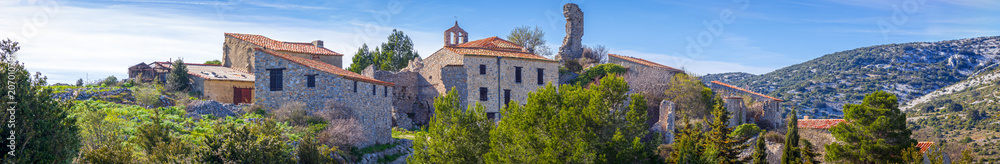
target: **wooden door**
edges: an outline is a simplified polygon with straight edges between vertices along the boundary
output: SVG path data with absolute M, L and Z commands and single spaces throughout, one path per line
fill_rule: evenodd
M 243 88 L 233 87 L 233 104 L 250 103 L 253 97 L 253 88 Z

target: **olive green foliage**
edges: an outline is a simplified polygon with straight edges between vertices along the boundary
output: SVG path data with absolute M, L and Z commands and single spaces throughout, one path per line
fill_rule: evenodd
M 483 156 L 488 163 L 607 163 L 625 161 L 640 163 L 651 163 L 658 159 L 654 151 L 660 140 L 644 141 L 640 139 L 649 133 L 645 124 L 647 119 L 645 101 L 641 95 L 626 95 L 629 89 L 623 78 L 607 76 L 600 80 L 599 85 L 591 85 L 588 89 L 577 85 L 563 85 L 557 88 L 549 84 L 535 92 L 529 94 L 525 105 L 513 102 L 500 111 L 501 117 L 496 129 L 490 131 L 490 151 Z
M 427 132 L 418 134 L 415 138 L 413 145 L 414 150 L 407 162 L 412 163 L 483 163 L 485 158 L 483 156 L 489 149 L 489 131 L 494 127 L 494 122 L 486 117 L 484 107 L 477 103 L 466 110 L 463 110 L 460 98 L 453 87 L 446 95 L 435 98 L 434 105 L 434 114 L 429 123 Z
M 549 47 L 545 44 L 546 40 L 544 38 L 545 33 L 541 29 L 540 27 L 536 26 L 532 28 L 528 26 L 521 26 L 511 30 L 506 39 L 520 46 L 525 47 L 528 51 L 533 53 L 537 55 L 548 57 L 554 54 Z
M 212 60 L 204 62 L 204 64 L 211 64 L 218 65 L 222 65 L 222 62 L 221 61 L 216 59 L 217 60 Z
M 292 148 L 282 136 L 282 130 L 276 122 L 271 119 L 260 118 L 256 121 L 248 122 L 242 124 L 229 122 L 222 125 L 217 125 L 216 132 L 214 135 L 206 135 L 204 139 L 206 150 L 202 151 L 200 155 L 202 161 L 208 163 L 293 163 L 292 154 Z
M 167 86 L 166 88 L 170 91 L 178 91 L 185 92 L 189 90 L 190 79 L 188 77 L 186 64 L 183 63 L 183 59 L 179 58 L 177 60 L 173 61 L 172 66 L 172 70 L 168 73 L 167 78 Z
M 0 137 L 5 138 L 12 138 L 13 140 L 5 139 L 0 163 L 68 163 L 75 156 L 80 145 L 79 138 L 75 135 L 79 129 L 73 126 L 77 120 L 69 116 L 69 112 L 65 110 L 72 104 L 68 103 L 61 103 L 51 97 L 53 90 L 45 88 L 46 78 L 38 72 L 33 76 L 27 71 L 22 63 L 16 62 L 14 55 L 20 48 L 17 42 L 7 39 L 0 42 L 0 78 L 6 85 L 0 89 L 3 94 L 4 110 L 0 116 L 4 125 L 0 127 Z
M 380 47 L 375 47 L 375 50 L 370 50 L 366 44 L 360 48 L 352 59 L 353 62 L 347 70 L 357 73 L 359 73 L 367 67 L 373 64 L 375 69 L 381 70 L 396 71 L 406 67 L 411 60 L 419 57 L 419 55 L 413 48 L 413 44 L 410 38 L 401 31 L 393 30 L 392 34 L 388 36 L 388 43 L 382 43 Z
M 603 64 L 595 66 L 589 68 L 585 71 L 579 76 L 577 78 L 570 81 L 571 84 L 585 85 L 589 85 L 593 80 L 597 80 L 602 78 L 608 75 L 623 75 L 626 73 L 626 69 L 619 65 L 611 63 Z
M 331 148 L 325 145 L 320 144 L 312 137 L 304 137 L 300 141 L 296 148 L 297 162 L 303 164 L 318 164 L 333 163 L 334 159 L 329 155 L 337 150 L 335 148 Z
M 755 142 L 756 142 L 754 146 L 754 150 L 751 156 L 752 157 L 752 161 L 750 161 L 754 164 L 767 164 L 767 150 L 765 141 L 764 136 L 765 132 L 763 131 L 758 134 L 758 136 Z
M 143 151 L 141 163 L 192 163 L 197 160 L 194 153 L 197 147 L 193 142 L 187 142 L 175 134 L 172 134 L 174 130 L 169 127 L 163 126 L 164 122 L 158 110 L 153 110 L 149 120 L 145 122 L 137 129 L 134 141 Z
M 705 147 L 706 150 L 704 155 L 705 161 L 712 163 L 729 164 L 744 163 L 744 161 L 738 157 L 741 151 L 748 146 L 743 144 L 747 139 L 738 140 L 734 137 L 728 135 L 734 131 L 728 127 L 731 116 L 721 98 L 717 97 L 714 100 L 714 107 L 711 113 L 713 114 L 712 121 L 708 126 L 712 129 L 706 134 Z
M 861 104 L 844 104 L 845 122 L 834 126 L 830 130 L 833 135 L 839 142 L 832 143 L 825 146 L 826 151 L 825 160 L 831 162 L 866 163 L 883 162 L 902 162 L 904 158 L 900 155 L 906 149 L 915 145 L 916 141 L 910 138 L 912 132 L 906 126 L 906 114 L 899 111 L 896 95 L 883 91 L 877 91 L 865 96 Z
M 782 157 L 782 164 L 794 164 L 801 163 L 802 157 L 799 146 L 799 142 L 800 137 L 798 132 L 797 121 L 798 121 L 797 116 L 796 110 L 792 109 L 790 113 L 787 116 L 788 119 L 787 124 L 787 132 L 785 136 L 785 140 L 783 148 Z
M 747 123 L 734 127 L 733 132 L 728 135 L 730 136 L 738 139 L 743 138 L 749 138 L 754 136 L 761 132 L 763 132 L 764 131 L 755 125 L 757 124 Z
M 683 73 L 673 74 L 669 87 L 665 92 L 666 98 L 664 99 L 675 103 L 678 115 L 688 115 L 694 118 L 703 118 L 709 115 L 708 111 L 712 106 L 706 105 L 712 103 L 712 91 L 703 84 L 699 79 L 699 77 L 693 76 Z
M 118 79 L 114 76 L 108 76 L 108 77 L 104 79 L 101 83 L 102 86 L 106 86 L 110 87 L 111 86 L 116 86 L 118 83 Z

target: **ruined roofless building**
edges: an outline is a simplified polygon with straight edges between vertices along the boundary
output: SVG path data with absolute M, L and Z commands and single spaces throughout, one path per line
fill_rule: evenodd
M 260 35 L 232 33 L 225 33 L 225 40 L 223 50 L 223 55 L 222 66 L 245 72 L 252 72 L 254 69 L 254 48 L 260 48 L 275 52 L 318 61 L 331 65 L 342 68 L 342 54 L 335 52 L 324 47 L 324 42 L 320 40 L 316 40 L 309 43 L 295 42 L 287 42 L 274 40 Z
M 727 109 L 733 116 L 730 121 L 732 126 L 744 123 L 754 123 L 763 129 L 783 131 L 787 128 L 784 123 L 784 118 L 780 104 L 783 100 L 768 96 L 724 83 L 717 81 L 712 81 L 709 86 L 715 94 L 723 98 L 726 104 Z M 744 100 L 745 97 L 750 99 Z

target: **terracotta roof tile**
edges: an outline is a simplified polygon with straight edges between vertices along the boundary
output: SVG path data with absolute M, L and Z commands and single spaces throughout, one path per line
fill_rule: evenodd
M 279 41 L 275 40 L 259 35 L 249 34 L 229 33 L 225 33 L 226 36 L 230 36 L 265 48 L 277 51 L 285 51 L 310 54 L 321 55 L 339 56 L 343 56 L 343 54 L 340 54 L 326 48 L 317 47 L 310 43 L 286 42 Z
M 341 76 L 347 79 L 355 80 L 365 82 L 383 85 L 392 86 L 395 84 L 388 82 L 381 81 L 371 78 L 349 71 L 340 68 L 329 64 L 317 61 L 275 52 L 268 50 L 259 48 L 255 48 L 256 51 L 258 51 L 273 55 L 274 56 L 288 60 L 301 65 L 321 71 Z
M 710 83 L 712 83 L 735 89 L 752 94 L 759 96 L 781 102 L 783 100 L 772 97 L 762 94 L 755 92 L 750 91 L 742 88 L 733 86 L 728 84 L 717 81 L 713 81 Z
M 828 129 L 840 123 L 846 121 L 843 119 L 802 119 L 798 120 L 797 125 L 799 128 L 820 129 Z
M 613 57 L 618 58 L 632 62 L 652 67 L 656 67 L 663 68 L 674 71 L 679 72 L 685 72 L 682 70 L 678 69 L 664 65 L 650 61 L 644 59 L 627 56 L 614 54 L 608 54 L 609 57 Z
M 549 59 L 526 51 L 521 47 L 509 41 L 494 36 L 489 38 L 472 41 L 452 46 L 447 46 L 444 48 L 456 53 L 464 55 L 481 55 L 486 56 L 509 57 L 517 58 L 532 59 L 555 62 L 555 60 Z
M 918 142 L 916 145 L 916 147 L 920 148 L 920 153 L 924 153 L 935 143 L 933 142 Z

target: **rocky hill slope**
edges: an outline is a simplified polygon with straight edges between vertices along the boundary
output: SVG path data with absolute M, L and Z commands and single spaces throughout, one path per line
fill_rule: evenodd
M 896 94 L 903 104 L 947 86 L 977 75 L 989 68 L 994 67 L 1000 62 L 1000 36 L 974 38 L 933 42 L 919 42 L 871 46 L 833 53 L 802 63 L 786 67 L 761 75 L 738 73 L 709 74 L 702 77 L 703 82 L 716 80 L 739 86 L 785 100 L 784 107 L 799 109 L 803 114 L 821 118 L 829 116 L 835 118 L 842 116 L 841 108 L 844 103 L 859 103 L 865 94 L 878 90 L 884 90 Z

